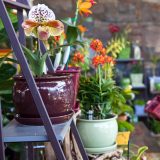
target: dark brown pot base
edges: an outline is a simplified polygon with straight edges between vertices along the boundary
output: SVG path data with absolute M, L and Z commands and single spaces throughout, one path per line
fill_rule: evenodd
M 43 125 L 43 122 L 42 122 L 41 118 L 33 118 L 19 117 L 21 116 L 17 114 L 15 117 L 16 120 L 20 123 L 26 125 Z M 52 124 L 56 124 L 63 123 L 67 121 L 73 116 L 74 112 L 75 111 L 69 111 L 69 112 L 64 114 L 64 115 L 54 117 L 50 117 L 50 121 L 51 119 Z

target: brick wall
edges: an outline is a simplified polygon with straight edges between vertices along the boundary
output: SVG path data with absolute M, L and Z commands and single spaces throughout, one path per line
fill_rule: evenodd
M 111 23 L 115 23 L 121 26 L 122 27 L 128 24 L 132 26 L 132 30 L 131 38 L 134 43 L 137 40 L 139 40 L 141 44 L 143 51 L 143 56 L 149 59 L 149 57 L 155 54 L 160 54 L 160 0 L 97 0 L 98 4 L 94 6 L 93 13 L 94 13 L 92 17 L 93 17 L 94 21 L 90 24 L 85 24 L 88 26 L 89 30 L 90 31 L 86 34 L 90 37 L 96 37 L 100 38 L 104 41 L 106 41 L 110 35 L 107 30 L 107 26 Z M 53 9 L 56 14 L 58 18 L 62 18 L 75 15 L 74 14 L 75 6 L 75 0 L 43 0 L 42 3 L 44 3 Z M 37 3 L 36 1 L 40 2 L 37 0 L 34 2 Z

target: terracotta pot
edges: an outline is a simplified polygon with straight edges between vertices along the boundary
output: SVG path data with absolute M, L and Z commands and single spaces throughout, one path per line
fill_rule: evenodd
M 122 114 L 118 116 L 118 120 L 121 121 L 127 121 L 128 118 L 126 114 Z
M 57 73 L 65 73 L 72 74 L 73 75 L 72 79 L 74 84 L 74 92 L 75 90 L 74 95 L 74 101 L 73 110 L 76 111 L 77 111 L 77 106 L 76 101 L 78 90 L 79 85 L 79 81 L 81 69 L 78 67 L 69 67 L 67 71 L 67 69 L 63 70 L 57 70 Z
M 45 105 L 52 122 L 59 123 L 63 122 L 69 119 L 73 112 L 72 113 L 72 109 L 74 102 L 74 88 L 72 79 L 72 75 L 64 74 L 53 74 L 52 76 L 37 78 L 35 78 L 36 83 Z M 16 109 L 16 118 L 20 123 L 27 124 L 42 124 L 40 117 L 28 86 L 25 79 L 21 76 L 17 76 L 14 78 L 15 82 L 13 89 L 13 99 Z M 69 117 L 65 116 L 69 114 Z

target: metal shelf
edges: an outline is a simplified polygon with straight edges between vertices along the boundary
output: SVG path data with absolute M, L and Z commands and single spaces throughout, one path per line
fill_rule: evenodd
M 132 89 L 135 90 L 141 90 L 146 89 L 146 85 L 142 86 L 132 86 Z
M 44 142 L 49 141 L 48 138 L 47 134 L 45 130 L 44 126 L 35 126 L 25 125 L 18 123 L 15 119 L 11 121 L 7 126 L 3 128 L 3 140 L 5 143 L 12 142 Z M 70 119 L 70 120 L 64 123 L 60 124 L 53 125 L 53 129 L 55 133 L 57 140 L 62 141 L 63 141 L 66 134 L 70 127 L 72 119 Z
M 116 62 L 119 63 L 128 63 L 138 61 L 144 61 L 144 59 L 143 58 L 139 59 L 136 59 L 132 58 L 130 59 L 117 59 Z
M 3 1 L 7 7 L 9 7 L 15 9 L 21 9 L 30 10 L 30 7 L 27 5 L 17 2 L 10 0 L 3 0 Z

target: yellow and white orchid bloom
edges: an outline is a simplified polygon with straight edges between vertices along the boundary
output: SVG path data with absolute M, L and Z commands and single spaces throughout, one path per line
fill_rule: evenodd
M 40 40 L 45 41 L 51 36 L 57 36 L 61 35 L 64 31 L 64 26 L 62 22 L 58 20 L 55 20 L 55 16 L 54 12 L 45 5 L 43 4 L 39 4 L 37 5 L 32 7 L 29 13 L 29 17 L 22 23 L 22 27 L 24 28 L 24 33 L 25 31 L 26 36 L 33 36 L 40 39 Z

